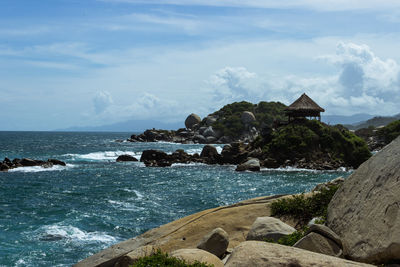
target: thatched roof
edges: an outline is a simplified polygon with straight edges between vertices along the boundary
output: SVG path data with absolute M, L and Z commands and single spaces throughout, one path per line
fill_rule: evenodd
M 326 111 L 322 108 L 309 97 L 304 93 L 300 96 L 300 97 L 284 110 L 289 111 L 312 111 L 322 112 Z

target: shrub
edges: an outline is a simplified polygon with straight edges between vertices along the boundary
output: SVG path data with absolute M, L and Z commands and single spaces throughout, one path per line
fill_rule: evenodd
M 159 249 L 155 254 L 141 258 L 131 266 L 134 267 L 210 267 L 214 265 L 208 265 L 204 263 L 196 262 L 192 264 L 189 264 L 182 260 L 172 257 L 168 256 L 168 254 L 164 253 L 162 253 Z
M 383 139 L 386 144 L 390 143 L 392 141 L 397 137 L 400 135 L 400 120 L 396 120 L 398 121 L 394 121 L 382 128 L 378 130 L 378 136 Z
M 325 221 L 327 213 L 327 208 L 330 201 L 337 190 L 339 186 L 331 186 L 331 187 L 322 189 L 321 191 L 316 193 L 311 196 L 306 198 L 304 194 L 296 195 L 290 198 L 281 199 L 271 203 L 271 216 L 289 216 L 294 218 L 298 220 L 301 224 L 305 224 L 309 222 L 312 218 L 317 217 L 321 217 Z

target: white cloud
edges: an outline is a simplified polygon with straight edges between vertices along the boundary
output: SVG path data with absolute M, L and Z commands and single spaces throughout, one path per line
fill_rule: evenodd
M 101 92 L 97 92 L 97 93 L 93 99 L 93 103 L 94 107 L 96 113 L 99 114 L 103 113 L 113 102 L 112 98 L 109 92 L 105 91 L 99 91 Z
M 114 2 L 142 4 L 153 4 L 176 5 L 222 6 L 233 7 L 265 8 L 278 8 L 282 9 L 299 8 L 303 8 L 327 11 L 350 10 L 365 10 L 369 9 L 376 10 L 381 10 L 385 9 L 388 10 L 400 7 L 399 1 L 395 0 L 375 1 L 377 0 L 327 0 L 323 1 L 319 0 L 284 0 L 286 1 L 278 0 L 230 0 L 99 0 L 105 2 Z

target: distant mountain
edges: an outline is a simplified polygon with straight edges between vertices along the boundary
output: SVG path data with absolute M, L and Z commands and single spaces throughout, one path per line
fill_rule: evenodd
M 356 130 L 364 128 L 367 128 L 371 126 L 377 127 L 381 126 L 385 126 L 390 123 L 396 120 L 399 120 L 400 118 L 400 114 L 396 114 L 398 115 L 390 116 L 378 116 L 374 117 L 371 119 L 364 121 L 359 122 L 352 125 L 346 125 L 347 128 L 352 130 Z
M 64 129 L 58 129 L 55 131 L 87 131 L 92 132 L 96 131 L 103 132 L 101 131 L 112 132 L 142 132 L 148 129 L 156 128 L 157 129 L 176 130 L 176 129 L 184 127 L 184 122 L 178 122 L 172 123 L 162 122 L 155 120 L 129 120 L 120 122 L 106 125 L 97 126 L 75 127 L 71 127 Z
M 348 116 L 340 115 L 322 115 L 322 121 L 328 124 L 332 125 L 341 124 L 346 125 L 350 125 L 366 121 L 374 117 L 374 115 L 373 115 L 362 113 L 358 114 L 356 114 Z

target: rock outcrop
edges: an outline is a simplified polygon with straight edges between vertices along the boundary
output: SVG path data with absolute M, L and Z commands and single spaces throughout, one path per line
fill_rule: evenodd
M 256 118 L 252 112 L 248 111 L 244 111 L 241 116 L 241 120 L 243 124 L 247 126 L 256 121 Z
M 219 258 L 220 258 L 224 255 L 229 244 L 229 237 L 227 233 L 221 228 L 217 228 L 205 236 L 202 240 L 197 246 L 197 248 L 202 249 L 211 253 L 215 255 Z
M 20 167 L 32 167 L 39 166 L 45 168 L 50 168 L 54 166 L 55 165 L 66 166 L 66 163 L 62 161 L 55 159 L 49 159 L 46 161 L 27 158 L 21 158 L 23 159 L 16 158 L 11 161 L 10 159 L 6 158 L 1 162 L 0 163 L 0 171 L 8 171 L 8 170 Z
M 327 221 L 327 226 L 340 236 L 344 244 L 344 254 L 351 259 L 364 262 L 379 264 L 394 261 L 400 262 L 400 142 L 400 137 L 399 137 L 359 167 L 343 184 L 336 193 L 330 203 L 328 208 Z
M 271 266 L 294 267 L 306 266 L 335 267 L 342 267 L 373 266 L 367 264 L 359 263 L 334 257 L 316 253 L 296 248 L 266 242 L 256 241 L 247 241 L 242 243 L 234 249 L 231 255 L 227 261 L 224 267 L 240 267 L 247 266 L 258 267 Z
M 255 240 L 264 241 L 271 240 L 278 241 L 278 239 L 284 236 L 291 234 L 297 230 L 278 219 L 273 217 L 258 217 L 253 224 L 247 236 L 246 240 Z

